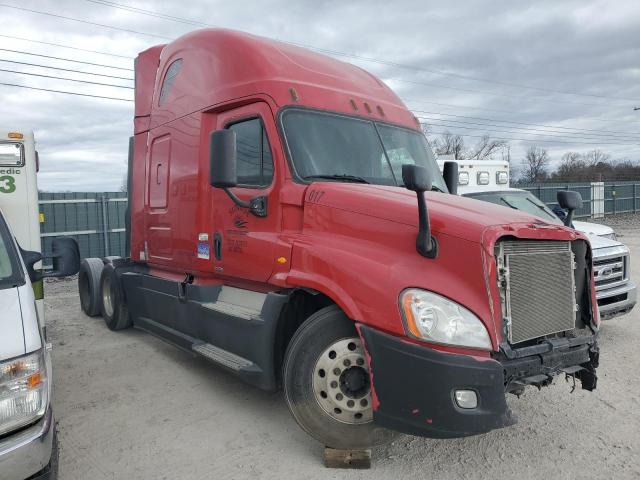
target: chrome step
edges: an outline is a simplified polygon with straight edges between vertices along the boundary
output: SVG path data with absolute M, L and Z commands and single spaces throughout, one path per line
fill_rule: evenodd
M 254 365 L 251 361 L 208 343 L 203 343 L 199 344 L 195 344 L 191 347 L 194 351 L 215 362 L 225 366 L 235 371 L 243 370 L 251 367 Z

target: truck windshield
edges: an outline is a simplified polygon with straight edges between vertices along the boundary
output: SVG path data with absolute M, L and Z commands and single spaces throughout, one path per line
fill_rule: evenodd
M 408 129 L 337 114 L 304 110 L 291 109 L 284 112 L 282 116 L 283 129 L 293 165 L 298 176 L 306 180 L 321 179 L 398 186 L 402 186 L 401 168 L 403 164 L 414 164 L 424 167 L 430 172 L 435 190 L 447 192 L 447 188 L 425 137 L 421 133 Z
M 502 191 L 500 192 L 485 192 L 469 194 L 465 196 L 516 209 L 545 219 L 556 223 L 561 221 L 559 219 L 547 205 L 528 191 Z
M 24 283 L 24 279 L 20 268 L 16 250 L 4 220 L 0 214 L 0 289 L 10 288 Z

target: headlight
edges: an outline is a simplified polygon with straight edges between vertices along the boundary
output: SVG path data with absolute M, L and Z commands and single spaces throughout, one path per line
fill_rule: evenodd
M 44 415 L 48 404 L 48 382 L 44 354 L 44 349 L 40 351 L 8 361 L 0 362 L 0 436 L 8 432 L 29 424 L 33 422 Z
M 492 346 L 487 330 L 481 321 L 471 312 L 462 306 L 444 297 L 428 291 L 417 289 L 407 289 L 400 295 L 400 304 L 408 332 L 412 336 L 416 338 L 443 344 L 486 349 L 490 350 Z
M 612 233 L 600 235 L 599 236 L 613 240 L 617 240 L 617 237 L 615 232 L 612 232 Z

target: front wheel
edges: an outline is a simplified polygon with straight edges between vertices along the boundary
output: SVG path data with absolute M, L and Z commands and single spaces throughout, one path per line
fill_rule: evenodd
M 336 306 L 329 306 L 318 311 L 305 322 L 295 334 L 287 350 L 283 374 L 285 397 L 289 408 L 297 422 L 307 433 L 326 446 L 337 449 L 364 449 L 387 443 L 395 437 L 396 433 L 374 425 L 369 371 L 362 345 L 352 321 Z

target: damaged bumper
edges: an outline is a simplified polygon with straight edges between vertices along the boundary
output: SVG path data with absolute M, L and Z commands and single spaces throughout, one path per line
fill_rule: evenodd
M 474 435 L 515 424 L 516 420 L 506 404 L 503 369 L 500 363 L 494 359 L 479 360 L 470 356 L 447 353 L 409 343 L 399 338 L 365 326 L 359 328 L 370 357 L 372 380 L 379 403 L 374 411 L 374 419 L 376 423 L 387 428 L 413 435 L 437 438 L 450 438 Z M 475 391 L 479 403 L 475 409 L 463 409 L 456 404 L 454 392 L 459 389 Z
M 501 351 L 496 358 L 483 358 L 445 352 L 407 342 L 402 339 L 363 325 L 358 326 L 368 352 L 373 385 L 377 401 L 373 420 L 381 426 L 408 434 L 434 438 L 453 438 L 480 434 L 515 424 L 518 420 L 506 404 L 505 392 L 521 390 L 526 385 L 542 386 L 549 384 L 554 376 L 563 373 L 581 381 L 583 389 L 594 390 L 596 383 L 595 369 L 598 362 L 597 340 L 595 336 L 550 341 L 525 349 Z M 477 398 L 477 406 L 473 408 L 461 408 L 456 401 L 456 390 L 474 391 Z

